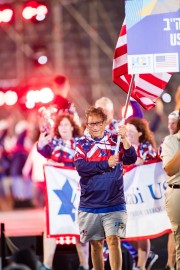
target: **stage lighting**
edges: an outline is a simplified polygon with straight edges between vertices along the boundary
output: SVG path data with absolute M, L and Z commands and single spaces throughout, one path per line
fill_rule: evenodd
M 33 109 L 35 106 L 35 102 L 28 102 L 27 100 L 26 104 L 26 108 L 29 109 Z
M 163 93 L 162 98 L 162 100 L 166 103 L 170 103 L 172 99 L 171 95 L 168 93 Z
M 32 104 L 41 103 L 39 102 L 46 104 L 44 103 L 48 103 L 53 100 L 54 96 L 54 94 L 51 88 L 47 87 L 45 87 L 40 89 L 34 90 L 29 90 L 26 95 L 26 101 L 29 107 L 30 105 L 31 107 L 31 103 Z
M 37 62 L 41 65 L 45 65 L 48 61 L 48 57 L 46 55 L 42 55 L 38 57 Z
M 56 243 L 60 245 L 66 245 L 64 244 L 68 245 L 72 244 L 76 244 L 76 238 L 72 236 L 73 237 L 69 236 L 64 236 L 62 237 L 58 237 L 60 238 L 56 240 Z
M 5 103 L 5 96 L 4 92 L 0 91 L 0 106 L 3 106 Z
M 48 12 L 48 9 L 46 5 L 42 3 L 35 1 L 30 1 L 25 4 L 25 5 L 22 12 L 22 15 L 25 20 L 29 20 L 42 21 L 45 19 Z
M 34 52 L 33 56 L 32 54 L 32 59 L 35 65 L 38 66 L 45 65 L 47 64 L 49 60 L 48 55 L 48 51 L 45 45 L 35 44 L 32 48 Z
M 41 89 L 40 92 L 40 98 L 41 96 L 40 101 L 43 103 L 47 103 L 53 100 L 54 96 L 54 94 L 51 88 L 47 87 L 45 87 Z
M 12 106 L 12 105 L 16 104 L 17 100 L 18 102 L 18 97 L 16 92 L 10 90 L 6 92 L 5 95 L 5 101 L 6 105 Z
M 12 22 L 14 14 L 14 12 L 12 8 L 8 7 L 0 6 L 0 23 L 8 23 Z

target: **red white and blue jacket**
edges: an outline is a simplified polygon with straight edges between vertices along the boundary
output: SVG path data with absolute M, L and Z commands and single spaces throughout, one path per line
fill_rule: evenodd
M 157 158 L 157 152 L 156 150 L 150 142 L 146 141 L 141 143 L 140 143 L 137 150 L 137 156 L 141 158 L 145 161 L 153 160 Z
M 50 159 L 55 162 L 62 163 L 66 166 L 74 167 L 74 157 L 75 151 L 76 139 L 74 138 L 71 140 L 65 143 L 64 143 L 62 139 L 52 138 L 51 142 L 43 147 L 44 148 L 40 149 L 37 147 L 38 152 L 45 157 L 45 158 Z
M 123 182 L 123 170 L 122 165 L 124 164 L 128 165 L 136 162 L 137 157 L 136 152 L 133 146 L 126 150 L 124 149 L 122 144 L 120 145 L 119 158 L 119 163 L 113 168 L 109 167 L 108 162 L 109 157 L 115 153 L 115 149 L 117 140 L 117 134 L 113 134 L 105 131 L 103 138 L 99 139 L 93 139 L 86 131 L 86 135 L 78 139 L 76 146 L 76 150 L 74 159 L 76 168 L 81 178 L 80 181 L 81 191 L 80 204 L 79 209 L 88 212 L 102 213 L 107 212 L 111 212 L 121 210 L 126 210 L 125 205 Z

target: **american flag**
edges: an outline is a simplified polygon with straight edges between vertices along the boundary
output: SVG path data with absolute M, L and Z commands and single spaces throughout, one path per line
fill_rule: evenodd
M 176 54 L 163 54 L 159 55 L 156 55 L 156 67 L 176 67 L 177 65 L 178 58 L 177 58 Z
M 171 74 L 166 72 L 166 73 L 142 74 L 135 75 L 135 79 L 131 96 L 140 104 L 147 110 L 149 110 L 153 108 L 158 97 L 160 97 L 163 91 L 171 77 Z M 112 76 L 114 83 L 121 87 L 125 92 L 128 92 L 132 76 L 131 74 L 128 74 L 127 46 L 127 41 L 126 26 L 125 21 L 124 22 L 120 32 L 114 55 Z

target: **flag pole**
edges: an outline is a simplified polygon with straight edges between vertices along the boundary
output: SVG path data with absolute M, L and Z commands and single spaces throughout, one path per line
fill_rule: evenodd
M 124 116 L 123 117 L 121 123 L 124 124 L 126 117 L 127 112 L 130 99 L 132 91 L 133 85 L 135 78 L 135 74 L 133 74 L 131 78 L 131 80 L 129 88 L 127 95 L 125 106 Z M 117 141 L 117 142 L 115 150 L 115 155 L 117 155 L 118 154 L 121 141 L 121 136 L 118 136 Z

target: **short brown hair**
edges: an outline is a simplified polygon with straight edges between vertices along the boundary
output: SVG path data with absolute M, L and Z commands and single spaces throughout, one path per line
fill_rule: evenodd
M 94 107 L 90 107 L 86 112 L 86 121 L 88 121 L 89 116 L 95 115 L 98 116 L 100 116 L 104 122 L 105 121 L 107 120 L 107 115 L 104 113 L 102 108 L 100 107 L 96 108 Z

